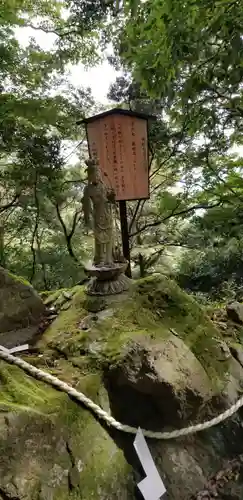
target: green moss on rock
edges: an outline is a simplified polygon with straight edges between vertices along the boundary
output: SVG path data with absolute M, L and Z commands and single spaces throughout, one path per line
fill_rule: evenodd
M 87 297 L 83 286 L 76 287 L 73 296 L 69 310 L 61 311 L 57 319 L 45 333 L 40 344 L 43 350 L 46 346 L 60 350 L 67 356 L 74 356 L 83 352 L 92 359 L 96 358 L 98 362 L 110 365 L 116 363 L 125 356 L 131 342 L 158 340 L 166 339 L 173 333 L 183 340 L 196 356 L 210 377 L 214 379 L 222 378 L 227 370 L 227 363 L 223 363 L 219 345 L 221 335 L 202 307 L 190 296 L 179 288 L 177 284 L 166 277 L 159 275 L 155 275 L 134 282 L 128 295 L 123 300 L 119 298 L 106 299 L 106 309 L 110 310 L 112 314 L 102 316 L 102 311 L 97 311 L 97 321 L 91 321 L 93 327 L 82 330 L 82 324 L 87 318 L 92 320 L 92 313 L 87 312 Z
M 5 492 L 6 497 L 12 494 L 13 487 L 18 497 L 28 500 L 42 500 L 50 498 L 54 500 L 74 499 L 81 500 L 113 498 L 117 500 L 121 498 L 123 488 L 129 490 L 131 481 L 131 468 L 127 463 L 122 452 L 103 428 L 89 411 L 69 399 L 67 395 L 57 391 L 48 385 L 31 378 L 18 368 L 0 361 L 0 382 L 1 386 L 0 409 L 0 450 L 2 459 L 0 466 L 0 490 Z M 99 393 L 101 382 L 99 374 L 92 374 L 85 377 L 80 377 L 77 387 L 99 404 Z M 12 416 L 6 420 L 1 421 L 1 413 Z M 9 466 L 12 471 L 11 477 L 6 484 L 5 478 L 8 476 Z
M 25 278 L 24 278 L 21 276 L 16 275 L 8 271 L 8 273 L 9 277 L 10 277 L 15 281 L 18 283 L 22 283 L 22 284 L 27 286 L 33 288 L 30 282 Z
M 39 347 L 43 349 L 47 345 L 51 347 L 64 350 L 67 347 L 66 351 L 72 353 L 78 352 L 78 347 L 86 334 L 80 330 L 79 326 L 81 319 L 87 315 L 87 312 L 84 308 L 85 295 L 84 288 L 80 286 L 75 288 L 70 308 L 66 310 L 61 311 L 55 321 L 48 329 L 39 343 Z
M 0 411 L 12 411 L 16 412 L 23 411 L 37 412 L 43 415 L 53 411 L 53 407 L 59 402 L 60 397 L 57 392 L 53 390 L 50 386 L 45 387 L 45 385 L 31 377 L 28 377 L 23 371 L 16 367 L 7 364 L 2 361 L 0 363 L 0 386 L 1 390 L 0 395 Z
M 134 294 L 135 301 L 144 309 L 153 312 L 167 330 L 174 332 L 187 344 L 199 360 L 205 369 L 213 375 L 222 375 L 222 367 L 221 358 L 218 340 L 221 339 L 221 334 L 210 319 L 203 308 L 196 302 L 194 298 L 185 292 L 173 281 L 163 276 L 152 276 L 143 280 L 139 281 L 135 287 Z M 227 367 L 224 366 L 223 371 Z

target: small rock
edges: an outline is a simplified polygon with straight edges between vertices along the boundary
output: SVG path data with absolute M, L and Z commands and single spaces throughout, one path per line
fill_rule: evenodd
M 243 324 L 243 304 L 240 303 L 236 301 L 232 303 L 227 305 L 226 308 L 228 318 L 235 322 L 239 324 Z
M 101 350 L 102 352 L 102 346 L 99 342 L 95 341 L 93 342 L 92 342 L 89 346 L 88 350 L 90 354 L 93 354 L 97 355 Z
M 66 310 L 70 308 L 71 304 L 71 302 L 66 302 L 61 306 L 61 310 Z
M 241 365 L 243 368 L 243 350 L 240 345 L 235 345 L 230 347 L 230 350 L 233 356 Z
M 104 310 L 99 312 L 97 315 L 98 318 L 96 319 L 102 320 L 112 317 L 114 313 L 114 310 L 112 309 L 106 309 Z
M 80 330 L 86 331 L 90 330 L 91 324 L 91 317 L 89 316 L 87 316 L 84 318 L 83 319 L 78 326 Z
M 49 314 L 56 313 L 56 308 L 53 306 L 51 306 L 48 310 Z
M 221 349 L 224 354 L 225 359 L 227 359 L 231 357 L 230 349 L 229 348 L 226 344 L 222 342 L 221 345 Z
M 63 291 L 62 293 L 64 297 L 68 300 L 71 300 L 73 295 L 73 293 L 68 291 Z
M 51 321 L 53 317 L 57 317 L 58 313 L 57 309 L 53 308 L 49 309 L 47 309 L 47 313 L 46 315 L 48 320 Z
M 217 326 L 221 329 L 225 331 L 227 330 L 227 324 L 223 322 L 219 321 L 215 321 L 216 325 Z
M 63 291 L 59 296 L 57 300 L 53 304 L 56 309 L 60 309 L 67 300 L 66 297 L 65 298 Z

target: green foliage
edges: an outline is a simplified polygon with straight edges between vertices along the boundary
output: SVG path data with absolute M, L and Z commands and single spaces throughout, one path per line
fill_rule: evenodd
M 226 296 L 226 284 L 230 282 L 235 285 L 235 295 L 241 298 L 243 293 L 243 263 L 242 254 L 243 242 L 235 242 L 235 246 L 232 241 L 224 247 L 217 249 L 213 248 L 207 249 L 199 253 L 192 252 L 186 255 L 181 264 L 179 283 L 184 287 L 196 291 L 200 291 L 209 294 L 214 298 Z
M 243 17 L 240 2 L 154 0 L 104 1 L 66 0 L 65 5 L 57 0 L 48 4 L 44 0 L 11 2 L 6 0 L 0 24 L 1 43 L 0 131 L 0 263 L 24 276 L 40 289 L 72 285 L 83 276 L 82 259 L 90 254 L 91 243 L 83 228 L 81 201 L 85 180 L 83 159 L 73 168 L 67 164 L 63 150 L 64 143 L 73 144 L 77 149 L 80 132 L 76 125 L 77 119 L 91 112 L 94 103 L 89 90 L 74 90 L 66 81 L 66 66 L 71 63 L 94 64 L 110 41 L 114 44 L 115 55 L 109 58 L 114 66 L 125 71 L 111 86 L 108 97 L 123 107 L 153 115 L 156 120 L 149 120 L 149 154 L 150 200 L 128 203 L 130 243 L 133 262 L 143 277 L 158 266 L 167 273 L 168 256 L 177 259 L 182 248 L 189 246 L 192 251 L 201 249 L 191 258 L 199 263 L 192 273 L 199 285 L 191 285 L 194 290 L 201 290 L 201 276 L 208 276 L 208 292 L 239 275 L 240 234 L 243 193 L 242 189 L 243 161 L 228 149 L 242 144 L 242 37 Z M 52 48 L 44 50 L 32 39 L 23 47 L 15 35 L 27 26 L 54 39 Z M 211 263 L 211 271 L 204 270 L 203 255 Z M 218 275 L 221 265 L 224 270 L 221 281 Z
M 124 36 L 120 46 L 125 60 L 134 67 L 137 73 L 148 87 L 158 95 L 171 83 L 175 86 L 178 76 L 184 84 L 179 91 L 181 96 L 189 89 L 196 92 L 208 90 L 206 85 L 214 77 L 214 83 L 238 85 L 240 81 L 241 56 L 242 44 L 240 37 L 243 19 L 241 6 L 239 2 L 224 2 L 201 0 L 197 2 L 185 1 L 152 0 L 145 2 L 141 2 L 135 16 L 126 21 L 124 31 Z
M 49 3 L 44 0 L 12 2 L 5 0 L 0 23 L 1 42 L 0 47 L 1 60 L 0 67 L 1 84 L 0 93 L 0 231 L 1 236 L 0 249 L 1 264 L 28 279 L 39 289 L 73 285 L 84 277 L 81 261 L 86 254 L 83 239 L 81 208 L 81 201 L 83 185 L 83 170 L 81 160 L 75 169 L 67 165 L 63 151 L 65 143 L 77 146 L 76 140 L 81 138 L 76 123 L 94 103 L 89 89 L 75 89 L 65 81 L 65 64 L 80 61 L 86 63 L 97 60 L 97 38 L 95 32 L 101 22 L 103 10 L 98 13 L 91 4 L 68 2 L 64 4 L 58 0 Z M 26 27 L 32 28 L 33 32 L 51 34 L 53 38 L 53 46 L 49 49 L 43 50 L 32 37 L 25 44 L 21 44 L 21 32 Z M 83 17 L 79 16 L 82 9 Z
M 146 203 L 138 213 L 139 220 L 134 223 L 137 229 L 131 233 L 137 238 L 140 233 L 140 244 L 151 242 L 164 245 L 172 244 L 192 249 L 183 259 L 180 282 L 192 289 L 198 291 L 207 289 L 207 293 L 215 295 L 217 287 L 225 290 L 226 282 L 241 288 L 241 217 L 243 197 L 242 188 L 243 163 L 239 153 L 234 155 L 231 149 L 242 146 L 242 81 L 243 73 L 242 66 L 243 44 L 242 39 L 243 19 L 241 2 L 213 1 L 204 0 L 196 1 L 149 0 L 145 2 L 136 2 L 136 8 L 130 16 L 132 3 L 123 2 L 125 17 L 119 24 L 115 38 L 116 65 L 120 64 L 133 75 L 131 79 L 121 78 L 111 87 L 110 96 L 133 109 L 154 113 L 157 119 L 150 129 L 150 139 L 151 149 L 154 154 L 151 165 L 151 201 Z M 200 216 L 195 223 L 193 218 L 197 212 Z M 185 220 L 193 221 L 189 227 Z
M 177 124 L 188 138 L 192 137 L 201 142 L 193 145 L 194 153 L 200 149 L 200 154 L 215 151 L 222 153 L 235 141 L 241 141 L 239 130 L 243 115 L 242 102 L 242 88 L 241 84 L 243 73 L 242 65 L 243 45 L 242 37 L 243 19 L 241 2 L 224 2 L 201 0 L 197 2 L 162 0 L 150 0 L 140 3 L 135 16 L 126 19 L 120 32 L 120 41 L 117 37 L 117 51 L 125 65 L 133 72 L 135 80 L 140 82 L 153 99 L 163 98 L 164 108 L 172 125 Z
M 112 301 L 113 315 L 101 318 L 92 323 L 92 318 L 89 319 L 89 331 L 80 330 L 80 324 L 87 319 L 86 299 L 83 287 L 76 287 L 69 309 L 60 313 L 55 321 L 44 334 L 39 343 L 39 347 L 46 350 L 50 348 L 62 353 L 67 357 L 79 357 L 80 362 L 91 361 L 93 367 L 111 366 L 125 357 L 131 341 L 156 342 L 162 341 L 170 336 L 172 331 L 176 331 L 177 335 L 185 342 L 198 358 L 207 372 L 216 384 L 223 378 L 227 369 L 227 363 L 222 363 L 219 344 L 219 333 L 203 309 L 193 298 L 188 295 L 173 281 L 158 274 L 134 282 L 128 296 L 121 302 L 119 298 Z M 110 303 L 108 298 L 107 308 Z
M 182 236 L 182 241 L 187 244 L 190 249 L 186 251 L 180 263 L 179 273 L 178 277 L 179 283 L 187 289 L 196 292 L 201 292 L 214 299 L 230 298 L 236 298 L 241 300 L 243 295 L 243 265 L 242 252 L 243 248 L 241 207 L 236 197 L 235 202 L 227 206 L 214 208 L 210 211 L 205 213 L 204 216 L 193 219 Z

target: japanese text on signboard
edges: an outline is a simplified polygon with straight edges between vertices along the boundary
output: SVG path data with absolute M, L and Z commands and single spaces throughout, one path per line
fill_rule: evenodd
M 91 156 L 98 160 L 103 178 L 107 185 L 115 190 L 116 200 L 121 200 L 144 199 L 149 197 L 148 174 L 147 124 L 146 120 L 134 117 L 116 114 L 118 115 L 109 115 L 95 121 L 88 123 L 87 128 L 90 152 Z

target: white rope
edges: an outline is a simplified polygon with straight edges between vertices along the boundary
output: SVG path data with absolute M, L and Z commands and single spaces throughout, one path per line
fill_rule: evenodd
M 91 410 L 109 426 L 113 427 L 117 430 L 132 434 L 137 434 L 137 428 L 123 424 L 119 422 L 101 408 L 85 395 L 54 376 L 44 371 L 39 369 L 19 358 L 14 356 L 8 352 L 4 351 L 0 349 L 0 358 L 11 364 L 16 365 L 35 378 L 41 380 L 66 393 L 73 398 L 82 403 Z M 195 433 L 212 427 L 222 422 L 236 413 L 243 404 L 243 395 L 236 403 L 227 410 L 218 416 L 208 421 L 170 432 L 157 432 L 146 430 L 142 430 L 145 437 L 161 440 L 172 439 Z

